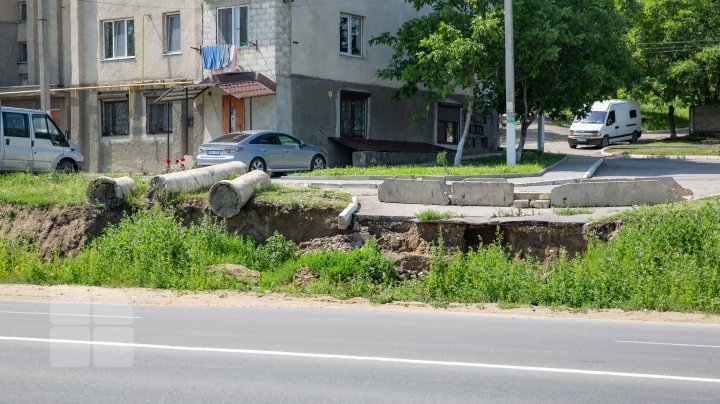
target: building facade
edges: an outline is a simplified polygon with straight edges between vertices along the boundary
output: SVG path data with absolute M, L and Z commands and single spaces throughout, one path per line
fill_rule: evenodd
M 350 2 L 329 2 L 318 0 L 207 0 L 83 2 L 72 0 L 44 0 L 53 112 L 59 123 L 79 143 L 86 158 L 86 169 L 95 172 L 120 172 L 161 169 L 168 155 L 171 160 L 196 155 L 199 145 L 231 131 L 250 129 L 271 129 L 292 134 L 307 143 L 321 145 L 328 151 L 329 165 L 349 165 L 357 148 L 349 147 L 344 140 L 374 141 L 400 141 L 455 149 L 465 116 L 462 95 L 427 104 L 422 94 L 412 101 L 392 101 L 392 96 L 400 84 L 379 79 L 376 71 L 386 66 L 391 56 L 391 48 L 369 45 L 369 39 L 387 31 L 395 32 L 402 23 L 418 15 L 416 10 L 404 0 L 362 0 Z M 0 76 L 0 101 L 5 105 L 39 108 L 37 50 L 37 0 L 0 3 L 0 10 L 10 22 L 0 23 L 0 52 L 11 56 Z M 497 146 L 497 117 L 477 117 L 472 126 L 466 154 L 494 151 Z M 203 47 L 235 44 L 234 74 L 204 69 Z

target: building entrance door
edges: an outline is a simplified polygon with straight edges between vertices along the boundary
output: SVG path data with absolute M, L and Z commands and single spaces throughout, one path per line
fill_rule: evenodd
M 223 114 L 222 121 L 223 131 L 225 134 L 233 132 L 239 132 L 245 130 L 245 103 L 243 99 L 239 99 L 229 95 L 223 96 L 222 107 Z

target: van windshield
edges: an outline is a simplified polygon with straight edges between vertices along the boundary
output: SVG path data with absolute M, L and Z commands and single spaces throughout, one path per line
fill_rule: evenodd
M 591 111 L 584 117 L 577 117 L 575 122 L 586 123 L 595 123 L 604 124 L 607 116 L 607 112 L 601 111 Z

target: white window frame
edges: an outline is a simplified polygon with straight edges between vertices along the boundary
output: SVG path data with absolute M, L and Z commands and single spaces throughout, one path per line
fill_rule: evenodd
M 348 40 L 347 47 L 347 51 L 343 51 L 341 48 L 339 53 L 344 56 L 359 58 L 364 58 L 365 56 L 364 41 L 363 43 L 364 35 L 364 17 L 350 14 L 340 13 L 340 21 L 346 18 L 348 22 L 347 25 L 346 33 Z M 359 37 L 359 43 L 358 48 L 360 53 L 356 54 L 352 53 L 352 42 L 353 38 L 352 32 L 353 20 L 357 20 L 360 31 L 358 35 Z M 340 45 L 341 37 L 338 38 Z
M 245 9 L 246 20 L 244 21 L 247 33 L 247 43 L 243 44 L 239 43 L 233 43 L 235 36 L 234 34 L 228 45 L 234 45 L 240 48 L 250 48 L 250 29 L 249 25 L 250 19 L 250 12 L 249 5 L 235 5 L 237 6 L 222 7 L 218 7 L 216 11 L 216 32 L 217 44 L 220 44 L 221 33 L 220 30 L 220 12 L 224 10 L 232 10 L 232 16 L 231 20 L 233 25 L 232 27 L 232 31 L 239 30 L 239 27 L 234 26 L 236 20 L 235 15 L 240 13 L 243 8 Z M 238 42 L 240 39 L 240 35 L 238 35 Z M 244 23 L 240 20 L 240 24 Z
M 165 40 L 164 55 L 176 55 L 182 53 L 182 21 L 180 12 L 172 12 L 164 14 L 164 22 Z M 170 28 L 169 19 L 172 17 L 176 17 L 179 19 L 180 23 L 178 35 L 180 35 L 179 42 L 179 48 L 176 50 L 171 50 L 170 47 L 171 38 L 170 35 Z
M 101 60 L 115 60 L 134 59 L 136 49 L 133 49 L 134 51 L 132 56 L 128 56 L 128 40 L 129 36 L 127 26 L 128 26 L 128 22 L 133 21 L 133 37 L 135 32 L 134 27 L 134 18 L 120 18 L 122 19 L 102 20 L 101 23 L 102 49 L 102 55 Z M 109 23 L 112 27 L 112 33 L 113 39 L 115 36 L 115 22 L 124 22 L 125 26 L 125 33 L 124 37 L 125 41 L 125 56 L 117 56 L 114 48 L 113 51 L 113 57 L 106 57 L 106 48 L 107 44 L 105 42 L 105 25 Z M 112 47 L 116 48 L 116 44 L 114 42 Z

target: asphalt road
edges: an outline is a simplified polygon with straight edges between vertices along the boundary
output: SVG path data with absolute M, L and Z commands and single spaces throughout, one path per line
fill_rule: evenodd
M 300 309 L 144 307 L 0 302 L 0 402 L 429 402 L 717 402 L 720 398 L 720 326 L 551 319 L 414 312 L 334 311 Z

